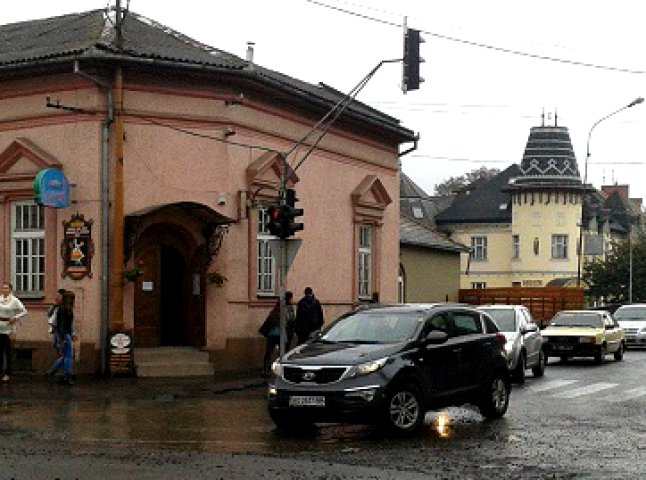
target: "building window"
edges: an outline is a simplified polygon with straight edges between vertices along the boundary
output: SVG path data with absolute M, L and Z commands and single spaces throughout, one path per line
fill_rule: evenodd
M 421 207 L 417 206 L 413 206 L 412 209 L 413 217 L 417 219 L 421 219 L 424 218 L 423 211 Z
M 520 236 L 518 235 L 512 235 L 512 258 L 515 259 L 519 259 L 520 257 Z
M 552 235 L 552 259 L 568 259 L 568 235 L 557 235 Z
M 471 288 L 474 289 L 485 289 L 486 287 L 486 282 L 472 282 L 471 284 Z
M 36 298 L 44 296 L 45 262 L 45 244 L 44 207 L 32 202 L 27 201 L 12 203 L 12 276 L 14 289 L 19 296 Z
M 481 236 L 471 237 L 472 259 L 478 261 L 483 261 L 487 259 L 487 237 Z
M 267 212 L 265 208 L 260 208 L 258 217 L 259 221 L 257 231 L 257 293 L 260 295 L 275 295 L 276 271 L 276 260 L 270 246 L 269 240 L 276 238 L 267 231 L 266 226 Z
M 359 298 L 364 299 L 371 299 L 372 261 L 372 228 L 368 226 L 360 226 L 359 243 Z

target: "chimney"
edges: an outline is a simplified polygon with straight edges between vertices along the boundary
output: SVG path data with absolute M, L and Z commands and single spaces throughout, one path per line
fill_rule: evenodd
M 247 44 L 246 59 L 249 63 L 253 63 L 254 52 L 254 48 L 255 42 L 248 41 Z

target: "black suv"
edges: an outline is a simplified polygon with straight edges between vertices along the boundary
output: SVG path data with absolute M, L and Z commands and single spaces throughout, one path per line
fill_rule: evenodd
M 316 422 L 332 422 L 380 424 L 397 433 L 405 434 L 414 432 L 422 426 L 426 411 L 467 403 L 475 404 L 485 418 L 498 418 L 504 415 L 508 407 L 510 388 L 509 374 L 504 353 L 505 338 L 487 314 L 466 306 L 451 304 L 412 304 L 361 309 L 342 316 L 315 338 L 291 351 L 273 364 L 268 390 L 268 407 L 271 418 L 279 428 L 300 428 Z

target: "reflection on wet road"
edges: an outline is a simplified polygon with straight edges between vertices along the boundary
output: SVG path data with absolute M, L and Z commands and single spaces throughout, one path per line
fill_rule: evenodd
M 20 432 L 49 440 L 63 439 L 91 445 L 105 444 L 119 446 L 165 448 L 216 453 L 230 452 L 247 453 L 315 452 L 366 449 L 386 443 L 392 446 L 409 441 L 383 438 L 381 432 L 366 426 L 331 425 L 316 427 L 296 435 L 277 431 L 267 414 L 264 388 L 257 388 L 198 398 L 177 398 L 169 394 L 146 400 L 77 399 L 63 391 L 63 398 L 56 398 L 56 385 L 52 398 L 45 401 L 4 398 L 0 400 L 0 425 L 4 431 Z M 447 409 L 440 414 L 433 412 L 427 415 L 427 429 L 417 440 L 440 441 L 483 434 L 482 417 L 472 409 Z

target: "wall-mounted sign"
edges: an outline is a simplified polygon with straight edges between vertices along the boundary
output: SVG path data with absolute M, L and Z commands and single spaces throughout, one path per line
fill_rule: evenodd
M 114 375 L 119 374 L 133 374 L 133 362 L 132 341 L 131 337 L 128 333 L 120 332 L 115 332 L 110 335 L 109 340 L 109 366 L 110 374 Z
M 64 173 L 60 170 L 56 168 L 47 168 L 38 173 L 34 181 L 34 196 L 37 203 L 47 206 L 57 208 L 64 208 L 69 207 L 71 199 L 69 182 Z
M 75 213 L 69 221 L 63 221 L 64 237 L 61 246 L 61 254 L 64 263 L 63 268 L 62 275 L 63 279 L 67 276 L 78 281 L 86 276 L 91 277 L 91 261 L 94 254 L 94 247 L 91 235 L 92 220 L 85 220 L 83 214 Z

